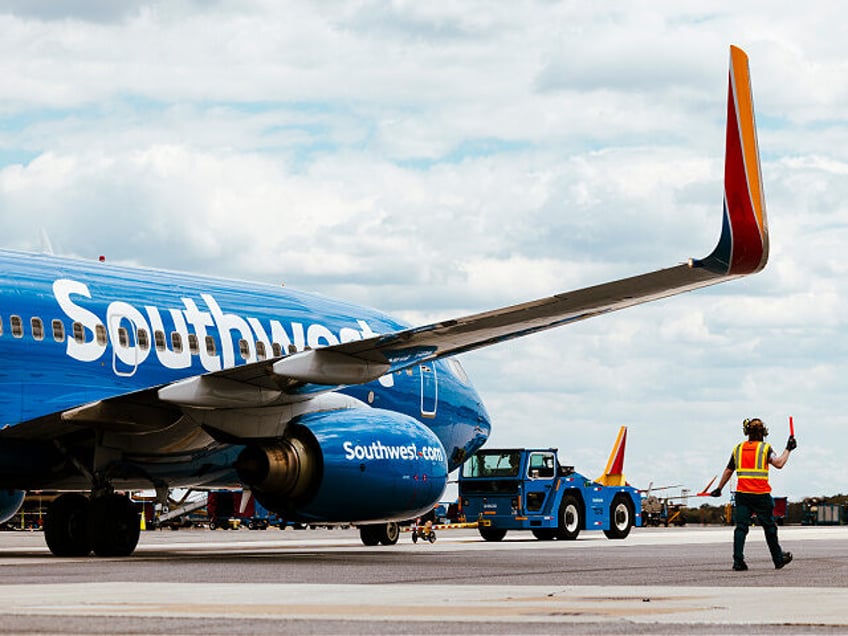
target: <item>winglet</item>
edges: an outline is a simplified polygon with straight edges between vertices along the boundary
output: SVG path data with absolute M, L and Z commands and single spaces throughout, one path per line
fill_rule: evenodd
M 704 268 L 723 275 L 740 276 L 757 272 L 765 266 L 768 259 L 769 245 L 766 210 L 763 190 L 748 61 L 747 55 L 739 47 L 731 46 L 726 137 L 724 193 L 724 211 L 722 231 L 718 244 L 713 252 L 703 260 L 693 260 L 691 266 Z
M 594 481 L 605 486 L 623 486 L 627 484 L 623 473 L 624 458 L 627 430 L 626 426 L 622 426 L 619 431 L 610 455 L 603 475 Z

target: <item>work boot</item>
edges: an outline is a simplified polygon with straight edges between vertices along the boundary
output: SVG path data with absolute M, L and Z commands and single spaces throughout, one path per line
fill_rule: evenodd
M 775 565 L 775 569 L 780 569 L 793 560 L 793 556 L 791 552 L 782 552 L 782 559 L 780 563 Z
M 747 564 L 743 561 L 738 561 L 740 562 L 734 562 L 732 569 L 735 571 L 746 571 L 749 569 L 748 568 Z M 791 556 L 790 554 L 790 558 L 791 560 Z

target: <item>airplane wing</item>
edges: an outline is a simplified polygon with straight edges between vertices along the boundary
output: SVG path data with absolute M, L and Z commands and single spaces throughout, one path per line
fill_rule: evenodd
M 366 383 L 394 371 L 441 357 L 454 355 L 669 296 L 742 277 L 762 270 L 768 260 L 769 242 L 747 56 L 740 48 L 731 47 L 727 116 L 723 220 L 719 243 L 706 258 L 689 260 L 673 267 L 514 305 L 359 340 L 234 367 L 88 405 L 63 414 L 63 419 L 78 422 L 123 422 L 129 429 L 145 421 L 155 421 L 151 413 L 166 420 L 173 416 L 168 407 L 226 408 L 263 406 L 293 402 L 346 385 Z
M 708 256 L 649 273 L 559 294 L 537 300 L 329 347 L 301 352 L 280 359 L 219 372 L 216 379 L 190 379 L 195 392 L 204 381 L 213 384 L 220 379 L 279 389 L 281 381 L 295 383 L 304 392 L 322 387 L 364 383 L 390 372 L 440 357 L 450 356 L 628 307 L 756 273 L 765 267 L 768 258 L 769 242 L 747 55 L 738 47 L 731 47 L 727 116 L 723 222 L 718 244 Z M 178 402 L 185 401 L 189 385 L 160 390 L 160 397 Z

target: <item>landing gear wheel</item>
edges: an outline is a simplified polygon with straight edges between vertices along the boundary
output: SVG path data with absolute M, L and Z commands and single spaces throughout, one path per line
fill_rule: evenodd
M 485 541 L 494 542 L 502 541 L 508 531 L 504 529 L 494 528 L 490 526 L 478 526 L 478 532 Z
M 609 539 L 623 539 L 627 537 L 633 525 L 634 519 L 633 506 L 629 498 L 621 494 L 617 494 L 614 498 L 610 506 L 611 526 L 609 530 L 605 530 L 604 533 Z
M 556 538 L 563 540 L 576 540 L 584 524 L 583 515 L 583 507 L 581 501 L 574 495 L 570 494 L 564 496 L 559 511 L 559 526 L 556 532 Z
M 116 494 L 107 494 L 93 499 L 90 504 L 88 519 L 88 533 L 92 548 L 97 556 L 106 557 L 118 557 L 129 556 L 134 550 L 138 542 L 140 531 L 140 521 L 138 511 L 128 497 Z
M 75 557 L 88 555 L 91 550 L 87 528 L 88 524 L 89 500 L 81 494 L 69 493 L 58 496 L 50 505 L 47 510 L 44 526 L 45 540 L 50 550 L 55 556 L 64 557 Z
M 383 546 L 394 545 L 398 542 L 400 532 L 399 527 L 396 522 L 389 522 L 382 525 L 379 541 Z
M 360 537 L 363 544 L 370 547 L 377 546 L 380 542 L 380 536 L 379 525 L 365 525 L 359 527 Z

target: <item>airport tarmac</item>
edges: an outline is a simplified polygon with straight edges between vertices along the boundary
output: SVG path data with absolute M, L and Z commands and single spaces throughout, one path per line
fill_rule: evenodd
M 749 572 L 731 572 L 732 527 L 639 528 L 623 541 L 609 541 L 600 533 L 584 532 L 575 542 L 540 542 L 525 534 L 512 533 L 501 543 L 484 543 L 474 530 L 443 530 L 434 544 L 413 544 L 406 533 L 396 546 L 367 548 L 360 544 L 356 530 L 215 531 L 195 530 L 144 532 L 135 555 L 126 559 L 76 558 L 58 559 L 49 555 L 40 532 L 0 532 L 0 633 L 61 633 L 228 634 L 236 633 L 371 634 L 473 633 L 504 634 L 574 633 L 579 634 L 747 634 L 848 633 L 848 527 L 792 527 L 780 528 L 782 547 L 795 553 L 795 561 L 782 570 L 773 570 L 760 528 L 752 528 L 746 550 Z

